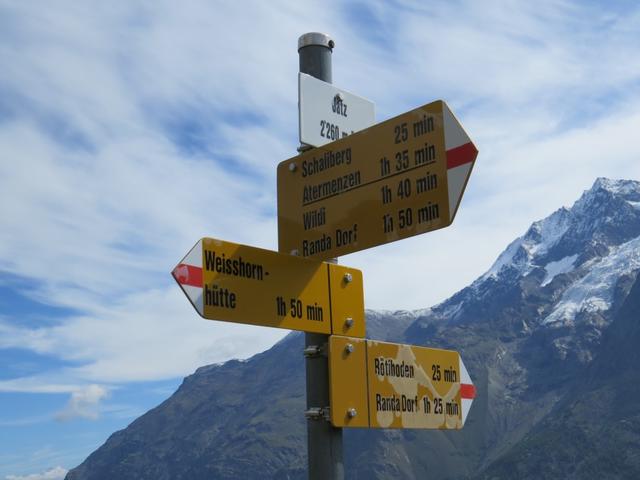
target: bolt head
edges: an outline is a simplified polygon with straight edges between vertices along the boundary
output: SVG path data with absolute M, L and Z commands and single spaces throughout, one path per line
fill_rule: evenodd
M 293 162 L 292 161 L 289 165 L 289 171 L 294 172 L 297 168 L 296 164 Z
M 344 275 L 344 279 L 346 283 L 348 283 L 352 282 L 353 278 L 351 273 L 347 273 Z
M 294 249 L 292 250 L 291 251 L 291 255 L 298 256 L 299 254 L 299 253 L 298 249 Z
M 351 328 L 353 326 L 354 322 L 354 320 L 350 317 L 349 317 L 345 320 L 345 324 L 346 328 Z
M 353 344 L 350 343 L 345 346 L 345 352 L 348 354 L 352 353 L 354 351 L 354 347 Z
M 352 418 L 356 417 L 357 413 L 357 410 L 354 408 L 349 408 L 347 411 L 347 416 L 350 418 Z

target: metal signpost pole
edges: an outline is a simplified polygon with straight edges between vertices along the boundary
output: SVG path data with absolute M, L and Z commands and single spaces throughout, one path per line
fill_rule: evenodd
M 329 378 L 327 353 L 328 335 L 313 333 L 305 333 L 306 381 L 308 449 L 308 479 L 313 480 L 340 480 L 344 478 L 342 439 L 342 429 L 333 427 L 328 420 L 329 394 Z M 331 56 L 334 42 L 329 36 L 321 33 L 306 33 L 298 39 L 299 71 L 317 78 L 328 83 L 332 82 Z M 301 146 L 300 150 L 306 150 L 307 146 Z

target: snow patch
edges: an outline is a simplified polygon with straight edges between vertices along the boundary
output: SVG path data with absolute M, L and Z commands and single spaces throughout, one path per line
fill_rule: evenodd
M 452 305 L 450 305 L 445 308 L 440 312 L 440 316 L 448 321 L 452 321 L 456 320 L 461 312 L 462 307 L 464 302 L 459 302 Z
M 640 190 L 640 185 L 638 182 L 630 180 L 617 180 L 601 177 L 597 178 L 591 190 L 596 190 L 599 188 L 603 189 L 618 195 L 623 195 L 623 196 L 639 192 Z
M 610 254 L 594 265 L 590 272 L 567 289 L 551 313 L 543 320 L 542 324 L 551 324 L 555 323 L 566 324 L 573 323 L 577 314 L 581 312 L 592 312 L 609 310 L 612 303 L 613 291 L 619 278 L 640 269 L 640 237 L 639 237 L 617 247 L 612 248 Z
M 418 309 L 413 311 L 412 313 L 416 318 L 426 316 L 428 316 L 432 314 L 432 309 L 430 308 L 421 308 L 423 309 Z
M 531 256 L 544 254 L 548 252 L 552 247 L 556 245 L 569 228 L 571 216 L 566 208 L 561 208 L 545 219 L 534 223 L 525 237 L 526 239 L 523 246 L 527 249 Z M 534 238 L 539 235 L 539 239 Z
M 498 258 L 489 270 L 479 278 L 480 282 L 492 277 L 497 278 L 502 269 L 509 266 L 516 268 L 521 276 L 526 276 L 534 267 L 533 258 L 547 253 L 551 248 L 557 244 L 570 227 L 572 218 L 571 212 L 565 208 L 561 208 L 545 219 L 533 223 L 525 235 L 513 241 Z
M 638 209 L 640 210 L 640 201 L 627 201 L 633 208 Z
M 497 278 L 498 274 L 504 267 L 513 263 L 513 259 L 520 246 L 522 245 L 522 237 L 520 237 L 512 242 L 498 258 L 491 267 L 479 280 L 484 280 L 490 277 Z
M 558 275 L 563 273 L 567 273 L 573 270 L 575 261 L 579 257 L 575 253 L 574 255 L 568 256 L 558 261 L 548 263 L 545 267 L 546 275 L 544 279 L 541 284 L 542 287 L 548 284 Z
M 417 319 L 418 317 L 427 315 L 431 313 L 431 308 L 421 308 L 423 309 L 411 310 L 400 310 L 378 309 L 374 310 L 370 309 L 365 309 L 365 317 L 372 316 L 382 317 L 389 316 L 400 318 Z

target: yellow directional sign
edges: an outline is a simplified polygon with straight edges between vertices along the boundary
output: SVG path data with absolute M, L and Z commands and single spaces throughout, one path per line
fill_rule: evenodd
M 475 394 L 475 388 L 458 352 L 454 351 L 336 336 L 331 336 L 329 344 L 330 407 L 331 423 L 337 427 L 406 428 L 439 429 L 462 429 Z
M 283 328 L 317 333 L 351 335 L 363 338 L 365 330 L 362 273 L 358 270 L 339 265 L 282 254 L 271 251 L 209 238 L 202 238 L 173 270 L 172 274 L 198 313 L 206 319 L 218 320 Z
M 453 220 L 477 155 L 477 150 L 444 101 L 437 101 L 280 163 L 278 167 L 278 209 L 279 251 L 323 259 L 328 259 L 448 226 Z

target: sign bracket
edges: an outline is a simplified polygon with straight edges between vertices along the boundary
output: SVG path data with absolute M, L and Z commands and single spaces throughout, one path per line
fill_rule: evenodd
M 324 420 L 330 423 L 330 407 L 312 407 L 306 410 L 304 414 L 307 419 L 316 421 L 319 420 Z
M 328 357 L 328 343 L 324 343 L 320 345 L 310 345 L 306 347 L 303 351 L 303 355 L 307 358 L 322 357 Z

